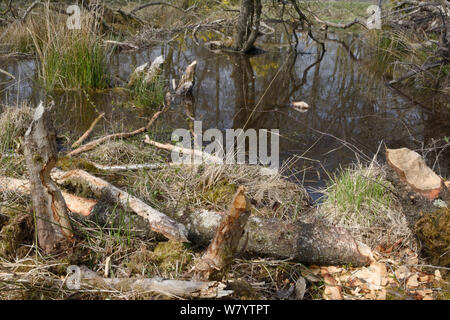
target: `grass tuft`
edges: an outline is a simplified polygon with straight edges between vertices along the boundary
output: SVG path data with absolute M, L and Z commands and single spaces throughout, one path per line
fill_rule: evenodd
M 324 192 L 323 202 L 316 212 L 317 216 L 324 219 L 333 225 L 348 229 L 355 238 L 371 246 L 375 246 L 379 244 L 391 244 L 398 240 L 403 239 L 403 243 L 407 243 L 413 237 L 401 208 L 399 201 L 392 192 L 393 186 L 385 179 L 385 173 L 382 167 L 355 165 L 355 166 L 342 170 L 332 178 Z

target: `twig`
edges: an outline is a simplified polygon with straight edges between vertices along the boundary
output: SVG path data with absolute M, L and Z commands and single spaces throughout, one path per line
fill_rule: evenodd
M 89 128 L 77 141 L 72 144 L 72 148 L 76 148 L 82 144 L 88 137 L 89 136 L 96 125 L 105 114 L 106 113 L 102 113 L 94 120 Z
M 156 120 L 159 116 L 161 114 L 167 110 L 165 107 L 164 109 L 154 114 L 152 118 L 145 127 L 143 127 L 132 132 L 111 134 L 95 140 L 68 153 L 68 156 L 72 156 L 80 154 L 93 149 L 99 145 L 113 139 L 122 138 L 127 138 L 147 131 Z

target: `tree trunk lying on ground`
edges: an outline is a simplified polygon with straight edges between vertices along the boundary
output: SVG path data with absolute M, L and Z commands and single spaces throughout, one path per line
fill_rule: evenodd
M 97 205 L 98 201 L 77 196 L 61 191 L 62 195 L 65 201 L 67 206 L 70 211 L 84 216 L 89 216 L 93 211 L 95 206 Z M 29 181 L 26 180 L 0 176 L 0 192 L 15 192 L 20 194 L 27 195 L 31 193 L 31 189 Z
M 162 234 L 169 239 L 185 242 L 189 242 L 187 238 L 187 231 L 184 225 L 179 223 L 151 207 L 139 199 L 116 187 L 104 180 L 94 176 L 82 170 L 73 170 L 65 172 L 55 168 L 52 172 L 52 177 L 59 183 L 80 184 L 87 187 L 98 197 L 106 197 L 112 201 L 120 204 L 125 210 L 131 210 L 148 221 L 152 230 Z
M 314 223 L 289 223 L 274 219 L 266 219 L 255 217 L 250 217 L 246 227 L 247 232 L 245 250 L 250 253 L 281 258 L 289 258 L 309 264 L 326 265 L 336 265 L 351 264 L 355 266 L 361 266 L 370 263 L 371 256 L 370 249 L 363 244 L 357 243 L 351 235 L 345 230 L 324 225 L 318 222 Z M 180 213 L 177 218 L 185 223 L 186 227 L 189 231 L 188 236 L 184 226 L 168 218 L 169 222 L 163 225 L 151 225 L 152 230 L 162 233 L 168 238 L 175 239 L 167 232 L 176 233 L 179 225 L 184 238 L 188 238 L 199 245 L 208 246 L 214 237 L 215 233 L 225 215 L 219 213 L 207 211 L 200 211 L 187 214 Z M 129 207 L 141 216 L 145 218 L 147 214 L 145 208 L 149 208 L 146 204 L 118 189 L 108 183 L 81 170 L 75 170 L 65 173 L 59 170 L 53 170 L 52 175 L 58 183 L 68 183 L 75 184 L 79 182 L 89 187 L 98 196 L 109 195 L 112 201 L 118 201 L 125 207 Z M 127 198 L 136 200 L 127 202 Z M 162 232 L 163 228 L 170 229 Z
M 141 279 L 131 278 L 104 278 L 99 276 L 94 272 L 85 267 L 80 267 L 81 277 L 81 283 L 85 283 L 99 287 L 113 288 L 122 292 L 127 291 L 142 293 L 154 292 L 162 294 L 184 298 L 202 298 L 206 299 L 227 297 L 234 292 L 230 290 L 223 290 L 227 285 L 215 281 L 207 282 L 188 280 L 173 280 L 158 278 L 145 278 Z
M 266 219 L 255 217 L 250 217 L 246 227 L 248 238 L 246 246 L 246 252 L 282 258 L 289 258 L 309 264 L 324 265 L 338 265 L 351 264 L 356 267 L 368 264 L 371 258 L 370 249 L 363 244 L 357 243 L 351 235 L 345 230 L 324 225 L 318 222 L 314 223 L 289 223 L 274 219 Z M 207 211 L 202 211 L 183 215 L 179 217 L 185 224 L 189 231 L 189 237 L 196 243 L 203 245 L 209 244 L 224 214 Z
M 193 269 L 196 276 L 202 279 L 213 279 L 227 271 L 228 267 L 232 263 L 241 238 L 244 233 L 244 229 L 251 212 L 251 206 L 250 202 L 245 196 L 245 188 L 240 186 L 233 200 L 228 213 L 222 220 L 208 248 L 201 258 L 197 260 Z
M 56 185 L 50 178 L 50 172 L 57 162 L 57 157 L 56 134 L 51 124 L 42 101 L 36 109 L 32 122 L 25 135 L 24 154 L 29 173 L 33 206 L 37 228 L 37 236 L 40 246 L 48 253 L 58 252 L 65 249 L 73 240 L 73 235 L 70 223 L 68 217 L 67 207 L 61 192 Z

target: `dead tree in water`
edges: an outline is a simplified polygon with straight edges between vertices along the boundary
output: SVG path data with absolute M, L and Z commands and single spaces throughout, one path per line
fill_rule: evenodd
M 73 235 L 70 223 L 68 217 L 68 210 L 61 192 L 56 185 L 50 178 L 50 172 L 57 162 L 57 156 L 56 135 L 51 124 L 44 106 L 41 101 L 35 112 L 33 120 L 25 135 L 25 157 L 31 184 L 31 193 L 37 229 L 36 229 L 39 245 L 48 253 L 52 253 L 57 252 L 67 247 L 73 239 Z
M 253 48 L 255 42 L 257 38 L 261 21 L 261 17 L 262 7 L 261 0 L 242 0 L 240 12 L 234 36 L 233 47 L 234 50 L 242 52 L 246 52 Z

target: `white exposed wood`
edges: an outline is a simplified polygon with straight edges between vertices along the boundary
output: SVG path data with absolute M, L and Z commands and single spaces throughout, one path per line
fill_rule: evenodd
M 98 202 L 94 200 L 81 197 L 62 191 L 62 195 L 65 201 L 68 208 L 71 212 L 79 214 L 85 216 L 89 216 Z M 25 195 L 29 195 L 31 192 L 30 183 L 26 180 L 0 176 L 0 192 L 13 192 Z
M 81 184 L 87 186 L 96 196 L 101 197 L 105 196 L 115 202 L 119 203 L 125 210 L 131 210 L 148 221 L 151 229 L 164 235 L 169 239 L 185 242 L 189 242 L 187 238 L 187 231 L 184 225 L 177 222 L 166 215 L 148 205 L 139 199 L 112 185 L 108 182 L 100 178 L 96 177 L 85 171 L 81 170 L 73 170 L 65 172 L 55 168 L 52 172 L 52 176 L 59 184 L 68 183 Z
M 150 139 L 146 134 L 144 142 L 148 144 L 152 145 L 158 148 L 173 152 L 176 152 L 191 155 L 191 159 L 190 163 L 194 163 L 192 157 L 199 157 L 203 159 L 203 162 L 210 164 L 222 164 L 225 162 L 221 158 L 209 154 L 196 149 L 189 149 L 176 146 L 169 144 L 165 144 L 154 141 Z
M 395 170 L 402 180 L 403 180 L 415 190 L 421 193 L 431 199 L 436 199 L 441 191 L 445 186 L 442 179 L 429 168 L 422 157 L 418 153 L 407 148 L 402 148 L 398 149 L 386 149 L 386 158 L 389 165 Z

